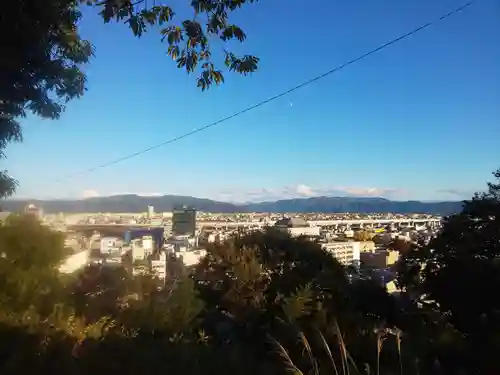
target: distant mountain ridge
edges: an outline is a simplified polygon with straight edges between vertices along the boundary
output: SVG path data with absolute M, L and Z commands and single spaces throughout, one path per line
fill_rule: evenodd
M 299 198 L 256 203 L 237 204 L 187 196 L 172 195 L 156 196 L 140 196 L 131 194 L 105 197 L 97 197 L 78 200 L 7 200 L 0 202 L 0 206 L 4 211 L 21 212 L 27 204 L 33 204 L 40 207 L 47 213 L 56 213 L 60 212 L 69 213 L 95 213 L 99 212 L 120 213 L 128 212 L 133 213 L 145 212 L 148 205 L 153 205 L 156 212 L 167 212 L 172 210 L 175 206 L 184 205 L 206 212 L 231 213 L 240 212 L 277 212 L 281 213 L 292 212 L 302 213 L 307 212 L 338 213 L 352 212 L 365 213 L 424 213 L 440 215 L 448 215 L 460 211 L 463 202 L 452 201 L 434 202 L 408 201 L 392 201 L 384 198 L 334 197 L 325 197 Z

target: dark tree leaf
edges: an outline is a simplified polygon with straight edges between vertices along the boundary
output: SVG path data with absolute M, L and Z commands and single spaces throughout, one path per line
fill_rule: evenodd
M 0 155 L 4 157 L 3 152 L 8 143 L 21 140 L 21 129 L 17 119 L 26 115 L 27 110 L 44 118 L 58 118 L 64 109 L 64 104 L 70 100 L 81 96 L 85 91 L 85 76 L 80 69 L 81 65 L 88 62 L 93 52 L 90 43 L 81 39 L 78 33 L 78 23 L 81 17 L 77 2 L 62 0 L 43 2 L 28 0 L 14 2 L 0 16 L 0 44 L 2 48 L 0 59 Z M 109 21 L 114 13 L 112 3 L 106 3 L 102 8 L 102 15 L 105 21 Z M 15 185 L 10 184 L 6 194 L 11 194 Z M 5 183 L 12 180 L 4 179 Z
M 246 38 L 246 34 L 239 26 L 228 23 L 231 12 L 245 5 L 256 2 L 256 0 L 192 0 L 191 5 L 194 15 L 193 19 L 186 19 L 178 23 L 173 23 L 175 12 L 168 6 L 154 2 L 150 5 L 145 1 L 132 2 L 131 0 L 107 0 L 99 1 L 95 0 L 90 2 L 93 6 L 102 7 L 101 14 L 106 23 L 113 19 L 119 20 L 126 19 L 134 35 L 140 37 L 146 30 L 146 25 L 152 26 L 159 25 L 164 26 L 160 31 L 162 41 L 166 41 L 168 45 L 167 53 L 176 61 L 177 67 L 186 69 L 188 73 L 198 70 L 198 62 L 203 60 L 211 62 L 210 43 L 210 38 L 218 38 L 224 42 L 234 39 L 243 42 Z M 247 75 L 257 70 L 258 64 L 258 58 L 248 55 L 240 57 L 231 54 L 229 60 L 226 55 L 226 66 L 232 71 Z M 209 79 L 202 78 L 205 68 L 201 68 L 200 77 L 197 81 L 197 86 L 204 90 L 216 84 L 224 83 L 223 74 L 220 70 L 215 76 L 214 69 L 207 71 Z

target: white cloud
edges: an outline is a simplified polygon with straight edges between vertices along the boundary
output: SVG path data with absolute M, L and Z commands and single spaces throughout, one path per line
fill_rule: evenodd
M 86 199 L 89 198 L 99 197 L 100 195 L 98 191 L 93 189 L 89 189 L 82 192 L 82 198 Z
M 390 195 L 401 191 L 397 189 L 371 188 L 348 187 L 339 189 L 350 195 L 356 196 L 369 197 L 380 197 Z
M 405 194 L 404 190 L 391 188 L 343 187 L 314 187 L 302 184 L 291 186 L 287 186 L 280 188 L 265 188 L 247 191 L 243 190 L 235 191 L 227 191 L 217 194 L 214 198 L 220 200 L 235 202 L 251 202 L 270 201 L 284 199 L 301 198 L 305 198 L 323 196 L 342 196 L 365 197 L 381 197 L 397 199 Z
M 298 184 L 300 185 L 297 185 L 295 190 L 298 195 L 300 196 L 307 197 L 311 197 L 316 195 L 316 193 L 312 188 L 308 186 L 303 184 Z

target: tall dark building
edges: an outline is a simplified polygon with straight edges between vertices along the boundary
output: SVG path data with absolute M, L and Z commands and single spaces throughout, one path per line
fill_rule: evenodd
M 185 206 L 173 209 L 172 224 L 172 233 L 174 236 L 179 235 L 184 235 L 195 236 L 196 230 L 196 210 Z

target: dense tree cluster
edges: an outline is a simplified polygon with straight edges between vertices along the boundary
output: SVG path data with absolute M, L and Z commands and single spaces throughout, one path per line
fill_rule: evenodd
M 65 254 L 62 238 L 30 217 L 12 216 L 0 226 L 0 370 L 2 374 L 27 373 L 136 373 L 140 371 L 193 374 L 276 374 L 290 372 L 297 374 L 494 374 L 500 370 L 496 355 L 499 349 L 500 298 L 496 292 L 499 287 L 500 184 L 490 184 L 486 193 L 480 194 L 464 204 L 463 212 L 447 219 L 442 232 L 426 246 L 420 245 L 408 251 L 399 264 L 401 295 L 390 295 L 383 286 L 371 280 L 351 278 L 345 268 L 316 244 L 302 238 L 292 238 L 271 229 L 233 238 L 224 243 L 209 246 L 207 256 L 192 270 L 171 267 L 167 283 L 161 283 L 151 275 L 133 276 L 126 270 L 93 265 L 69 277 L 56 272 Z M 500 170 L 494 176 L 500 181 Z
M 372 240 L 375 235 L 375 234 L 369 231 L 364 230 L 361 230 L 354 232 L 354 240 L 359 241 L 368 241 Z
M 446 219 L 442 233 L 426 246 L 420 246 L 407 254 L 402 265 L 400 284 L 410 296 L 420 303 L 428 317 L 439 317 L 438 321 L 427 327 L 440 333 L 441 340 L 451 340 L 454 344 L 441 346 L 442 355 L 456 360 L 450 362 L 450 371 L 455 373 L 464 368 L 469 373 L 475 373 L 479 368 L 485 373 L 498 373 L 500 366 L 498 355 L 500 348 L 500 276 L 500 169 L 494 173 L 496 182 L 490 182 L 486 192 L 476 194 L 470 201 L 466 201 L 460 214 L 454 215 Z

